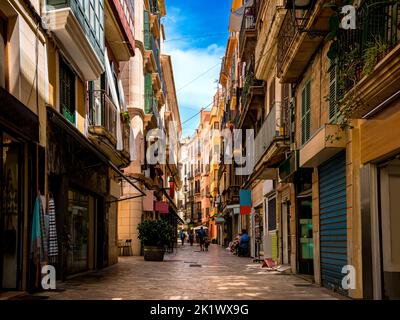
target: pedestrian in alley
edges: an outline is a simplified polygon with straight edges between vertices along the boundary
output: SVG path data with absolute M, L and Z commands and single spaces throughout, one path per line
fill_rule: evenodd
M 193 246 L 194 238 L 193 232 L 189 232 L 189 240 L 190 246 Z
M 186 236 L 185 232 L 182 230 L 181 229 L 180 237 L 182 244 L 183 247 L 184 245 L 184 243 Z
M 204 246 L 205 242 L 206 233 L 203 227 L 202 226 L 198 232 L 198 234 L 200 245 L 200 250 L 203 251 L 205 250 Z
M 248 252 L 249 244 L 250 239 L 248 235 L 247 230 L 243 229 L 240 238 L 239 243 L 239 247 L 238 256 L 248 256 Z

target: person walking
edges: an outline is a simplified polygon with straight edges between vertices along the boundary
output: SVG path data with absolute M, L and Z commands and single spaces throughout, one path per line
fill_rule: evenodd
M 206 250 L 204 248 L 206 233 L 203 227 L 202 226 L 198 232 L 198 234 L 200 245 L 200 250 L 202 251 Z
M 184 246 L 184 243 L 186 236 L 185 232 L 182 230 L 180 234 L 180 238 L 182 243 L 182 246 Z
M 194 239 L 193 232 L 189 232 L 189 238 L 190 246 L 193 246 Z
M 239 252 L 238 256 L 248 256 L 249 243 L 250 239 L 248 235 L 247 230 L 243 229 L 242 232 L 242 234 L 239 241 Z

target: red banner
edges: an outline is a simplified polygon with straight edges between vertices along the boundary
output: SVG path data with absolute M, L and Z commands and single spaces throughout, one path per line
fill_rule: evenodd
M 169 212 L 169 204 L 166 202 L 161 201 L 157 201 L 155 204 L 155 211 L 157 211 L 161 214 L 168 214 Z

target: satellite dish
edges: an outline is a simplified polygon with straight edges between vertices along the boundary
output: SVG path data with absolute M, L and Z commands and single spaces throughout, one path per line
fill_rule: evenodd
M 187 220 L 186 218 L 186 223 L 189 224 L 191 220 L 188 218 Z

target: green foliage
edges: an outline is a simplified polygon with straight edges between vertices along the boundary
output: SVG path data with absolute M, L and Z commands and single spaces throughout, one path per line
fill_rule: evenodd
M 138 237 L 144 245 L 149 246 L 154 246 L 161 247 L 168 244 L 172 241 L 174 234 L 174 230 L 170 224 L 166 221 L 162 219 L 158 220 L 148 220 L 144 221 L 138 225 L 139 236 Z
M 364 63 L 363 70 L 363 75 L 367 75 L 371 74 L 374 69 L 374 68 L 378 61 L 379 56 L 383 54 L 387 51 L 388 47 L 388 44 L 383 41 L 379 38 L 376 38 L 375 41 L 368 43 L 367 47 L 364 51 L 363 56 Z
M 121 116 L 124 121 L 129 123 L 130 119 L 130 115 L 129 112 L 125 111 L 126 112 L 121 112 Z

